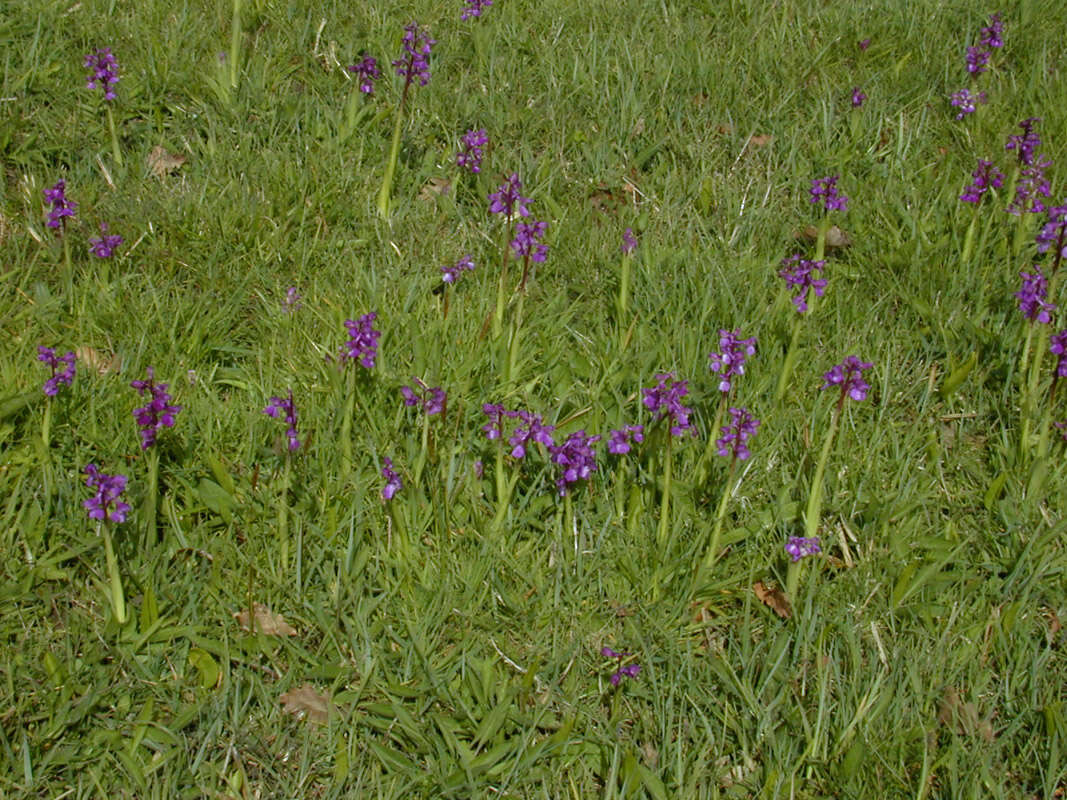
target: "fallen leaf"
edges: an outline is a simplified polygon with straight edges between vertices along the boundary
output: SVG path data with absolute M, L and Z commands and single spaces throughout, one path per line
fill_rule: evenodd
M 162 178 L 168 174 L 177 170 L 186 163 L 187 157 L 182 155 L 169 153 L 166 149 L 161 146 L 157 146 L 150 151 L 147 157 L 147 165 L 152 173 L 157 177 Z
M 450 192 L 452 184 L 448 179 L 439 177 L 432 178 L 420 189 L 420 198 L 426 201 L 430 201 L 439 196 L 446 195 Z
M 852 245 L 852 241 L 848 234 L 836 225 L 832 225 L 827 231 L 826 242 L 827 249 L 838 249 L 848 247 Z M 813 225 L 808 225 L 803 229 L 794 234 L 794 238 L 804 240 L 810 242 L 815 242 L 818 237 L 818 228 Z
M 787 599 L 783 591 L 777 587 L 770 587 L 766 585 L 761 581 L 757 581 L 752 587 L 758 599 L 770 608 L 783 619 L 788 619 L 791 615 L 791 608 Z
M 322 725 L 327 723 L 331 706 L 330 697 L 318 691 L 310 683 L 306 683 L 298 689 L 292 689 L 280 695 L 279 699 L 282 703 L 285 711 L 295 716 L 299 719 L 306 719 L 310 722 Z
M 95 370 L 98 374 L 103 375 L 118 371 L 120 365 L 120 361 L 117 354 L 113 354 L 109 356 L 104 355 L 92 348 L 87 346 L 82 346 L 75 349 L 76 359 L 81 362 L 87 369 Z
M 948 686 L 944 692 L 938 716 L 938 721 L 961 735 L 977 736 L 987 743 L 993 742 L 994 734 L 991 719 L 980 719 L 976 704 L 972 702 L 964 702 L 956 688 Z
M 264 605 L 257 602 L 253 604 L 253 612 L 255 632 L 270 636 L 294 636 L 298 633 L 296 629 L 289 625 L 281 614 L 276 614 Z M 243 630 L 251 631 L 249 623 L 249 613 L 246 609 L 233 615 Z
M 724 135 L 729 135 L 733 134 L 735 129 L 733 125 L 728 123 L 724 123 L 716 125 L 715 130 L 717 134 Z
M 616 214 L 620 205 L 620 201 L 613 190 L 601 183 L 595 191 L 590 196 L 589 200 L 592 210 L 607 214 Z
M 753 134 L 749 140 L 749 146 L 757 148 L 767 146 L 773 143 L 775 137 L 770 134 Z

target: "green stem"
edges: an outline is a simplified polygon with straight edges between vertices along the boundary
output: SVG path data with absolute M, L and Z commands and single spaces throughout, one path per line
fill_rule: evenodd
M 974 251 L 974 246 L 979 216 L 980 204 L 974 204 L 972 217 L 966 233 L 963 246 L 960 257 L 960 263 L 962 267 L 966 267 L 969 263 Z
M 670 523 L 670 516 L 669 512 L 672 483 L 672 436 L 669 430 L 666 431 L 667 440 L 664 465 L 660 517 L 657 539 L 657 543 L 662 555 L 667 546 Z
M 117 166 L 122 166 L 122 159 L 112 106 L 108 105 L 106 110 L 114 160 Z
M 731 461 L 726 483 L 717 511 L 715 524 L 708 549 L 704 561 L 704 569 L 710 569 L 718 559 L 721 535 L 729 499 L 731 494 L 734 474 L 737 460 L 735 456 Z
M 1020 365 L 1020 389 L 1021 393 L 1020 404 L 1020 428 L 1019 451 L 1020 458 L 1025 461 L 1028 448 L 1030 420 L 1033 409 L 1033 395 L 1031 389 L 1031 376 L 1027 374 L 1030 363 L 1030 355 L 1034 330 L 1034 324 L 1027 323 L 1027 333 Z
M 52 397 L 46 397 L 45 406 L 43 417 L 41 433 L 44 447 L 44 451 L 46 455 L 50 447 L 50 428 L 52 412 Z
M 403 97 L 397 109 L 390 151 L 382 184 L 377 200 L 377 206 L 380 216 L 384 218 L 389 216 L 392 185 L 396 168 L 398 162 L 403 119 L 404 104 Z M 404 94 L 406 95 L 406 86 Z
M 242 0 L 233 0 L 233 10 L 231 24 L 231 39 L 229 55 L 230 79 L 230 88 L 235 90 L 238 85 L 238 73 L 240 56 L 241 36 L 241 4 Z
M 709 431 L 706 447 L 695 472 L 696 476 L 696 486 L 701 488 L 711 472 L 709 466 L 713 459 L 716 449 L 716 442 L 724 413 L 727 404 L 729 393 L 721 393 L 720 401 L 713 424 Z
M 102 533 L 104 539 L 106 560 L 109 582 L 110 600 L 116 621 L 122 626 L 128 620 L 122 583 L 109 529 L 105 522 L 100 522 L 98 526 L 98 533 Z
M 288 516 L 289 511 L 288 500 L 288 492 L 290 484 L 291 468 L 291 457 L 286 454 L 278 510 L 278 537 L 280 549 L 280 561 L 282 575 L 287 571 L 290 542 L 289 543 Z
M 823 481 L 825 470 L 833 444 L 841 412 L 839 407 L 832 415 L 830 427 L 828 431 L 818 460 L 814 477 L 812 481 L 805 517 L 805 537 L 811 538 L 817 535 L 819 524 L 823 494 Z
M 500 339 L 506 303 L 506 283 L 509 259 L 508 258 L 508 238 L 510 234 L 510 217 L 503 230 L 503 256 L 499 279 L 495 310 L 492 323 L 492 335 L 494 340 Z
M 787 568 L 786 585 L 786 596 L 791 604 L 796 604 L 800 577 L 802 566 L 805 559 L 802 558 L 796 561 L 791 561 Z
M 616 303 L 618 318 L 620 349 L 623 348 L 626 328 L 625 321 L 628 315 L 629 296 L 631 277 L 631 272 L 633 257 L 629 254 L 624 254 L 622 258 L 619 293 Z
M 427 459 L 429 448 L 429 433 L 430 417 L 424 410 L 422 416 L 421 447 L 420 452 L 415 465 L 413 473 L 413 482 L 415 486 L 420 485 L 421 476 Z
M 514 321 L 511 327 L 511 333 L 508 351 L 508 366 L 504 382 L 509 383 L 517 379 L 519 353 L 521 338 L 521 328 L 525 295 L 520 293 Z
M 350 366 L 346 371 L 346 389 L 345 404 L 343 412 L 341 434 L 342 462 L 342 476 L 346 478 L 351 474 L 353 461 L 351 432 L 355 400 L 355 383 L 356 371 L 354 366 Z
M 803 316 L 799 314 L 795 318 L 790 342 L 779 378 L 775 396 L 777 401 L 781 401 L 784 397 L 789 380 L 798 358 L 798 342 Z M 809 311 L 812 306 L 809 302 Z M 814 291 L 809 293 L 814 295 Z
M 144 545 L 146 550 L 154 545 L 157 540 L 158 477 L 159 471 L 159 455 L 157 447 L 153 446 L 148 451 L 148 477 L 146 494 L 144 499 L 143 514 L 145 528 L 144 539 Z
M 823 260 L 825 256 L 825 248 L 828 231 L 830 227 L 830 218 L 828 214 L 821 219 L 817 229 L 816 247 L 814 260 L 819 261 Z

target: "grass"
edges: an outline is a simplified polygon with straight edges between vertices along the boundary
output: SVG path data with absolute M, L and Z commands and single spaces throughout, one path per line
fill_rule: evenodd
M 1012 172 L 1003 144 L 1021 119 L 1039 115 L 1054 203 L 1062 201 L 1066 119 L 1061 5 L 1021 1 L 1002 7 L 1006 44 L 979 82 L 990 102 L 959 122 L 947 96 L 968 83 L 963 54 L 994 9 L 965 0 L 917 12 L 901 3 L 502 3 L 461 24 L 461 4 L 241 2 L 235 87 L 231 83 L 233 5 L 12 2 L 0 29 L 10 46 L 2 56 L 0 266 L 0 526 L 3 621 L 0 790 L 4 797 L 1060 797 L 1066 785 L 1064 443 L 1043 460 L 1021 444 L 1020 364 L 1026 333 L 1012 294 L 1034 259 L 1035 217 L 1018 254 L 1006 188 L 984 201 L 970 262 L 959 259 L 973 211 L 957 199 L 980 157 Z M 494 446 L 481 431 L 486 401 L 539 413 L 563 435 L 645 423 L 649 439 L 625 458 L 600 450 L 597 473 L 565 503 L 555 493 L 555 469 L 539 451 L 524 460 L 499 525 Z M 795 233 L 819 220 L 806 195 L 812 178 L 838 173 L 850 210 L 834 217 L 853 243 L 830 254 L 827 293 L 801 331 L 798 362 L 783 400 L 774 397 L 794 318 L 777 263 L 810 248 Z M 752 590 L 786 585 L 785 538 L 798 534 L 833 402 L 820 376 L 851 352 L 874 364 L 867 401 L 846 404 L 826 473 L 821 556 L 808 561 L 787 619 Z M 491 336 L 504 226 L 486 214 L 486 195 L 517 171 L 552 247 L 528 285 L 514 351 Z M 760 340 L 736 395 L 763 423 L 729 488 L 725 458 L 699 468 L 720 399 L 706 361 L 723 327 Z M 412 18 L 436 37 L 430 85 L 412 88 L 388 220 L 375 210 L 401 82 L 388 75 L 367 98 L 343 68 L 367 52 L 386 67 Z M 131 619 L 120 624 L 110 606 L 101 538 L 82 507 L 86 463 L 129 476 L 130 520 L 112 528 Z M 674 441 L 669 538 L 658 542 L 662 445 L 639 393 L 667 370 L 688 381 L 697 437 Z M 160 438 L 157 519 L 145 516 L 149 464 L 130 411 L 143 403 L 128 385 L 152 366 L 183 410 Z M 376 367 L 354 376 L 350 468 L 340 439 L 350 390 L 335 361 L 346 321 L 375 310 L 383 333 Z M 122 159 L 115 161 L 101 95 L 84 87 L 83 55 L 109 45 L 122 65 L 114 109 Z M 42 192 L 62 177 L 79 209 L 69 228 L 71 269 L 43 211 Z M 77 380 L 47 404 L 36 347 L 79 350 Z M 448 415 L 431 419 L 423 455 L 423 417 L 399 401 L 414 376 L 448 391 Z M 492 140 L 480 175 L 459 174 L 453 163 L 461 134 L 482 126 Z M 260 412 L 291 387 L 304 447 L 287 457 L 283 423 Z M 628 315 L 614 311 L 623 230 L 638 234 Z M 715 571 L 692 587 L 724 489 L 732 490 Z M 469 252 L 478 266 L 451 290 L 447 318 L 437 295 L 441 267 Z M 603 646 L 630 653 L 642 671 L 613 688 Z M 265 615 L 250 632 L 234 617 L 261 602 L 296 632 L 272 633 Z M 87 253 L 101 221 L 126 240 L 110 261 Z M 389 504 L 380 499 L 383 459 L 392 459 L 406 485 Z M 188 160 L 160 177 L 146 162 L 157 145 Z M 303 307 L 288 315 L 281 305 L 288 287 L 299 287 Z M 860 109 L 848 103 L 853 85 L 870 97 Z M 504 337 L 520 312 L 510 298 Z

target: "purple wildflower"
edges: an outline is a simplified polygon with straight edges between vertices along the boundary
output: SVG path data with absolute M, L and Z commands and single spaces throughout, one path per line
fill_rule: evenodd
M 346 359 L 353 360 L 358 359 L 361 365 L 369 369 L 374 367 L 377 354 L 378 342 L 381 335 L 381 331 L 374 329 L 373 324 L 377 316 L 377 312 L 371 312 L 361 316 L 356 320 L 346 320 L 344 324 L 348 331 L 350 338 L 341 349 L 341 358 L 343 363 Z
M 133 414 L 141 430 L 141 449 L 146 450 L 155 443 L 159 432 L 162 428 L 174 426 L 176 414 L 182 410 L 181 406 L 170 405 L 171 396 L 167 391 L 168 383 L 155 383 L 153 367 L 147 367 L 147 380 L 135 380 L 130 383 L 131 387 L 137 390 L 141 398 L 148 394 L 151 398 L 147 405 L 134 410 Z
M 302 307 L 302 298 L 296 286 L 290 286 L 286 291 L 285 297 L 282 302 L 282 310 L 286 313 L 293 313 Z
M 722 374 L 718 389 L 725 394 L 733 389 L 732 377 L 744 374 L 744 362 L 756 352 L 756 336 L 745 339 L 740 338 L 741 330 L 731 331 L 723 329 L 719 331 L 719 345 L 723 352 L 709 354 L 710 363 L 709 368 L 714 372 Z
M 269 404 L 262 412 L 273 418 L 278 418 L 282 413 L 287 424 L 287 446 L 289 451 L 296 451 L 301 444 L 298 438 L 297 423 L 297 415 L 291 389 L 287 392 L 287 398 L 282 398 L 275 396 L 271 397 Z
M 399 59 L 391 63 L 396 69 L 396 74 L 405 78 L 405 87 L 416 79 L 422 87 L 428 83 L 430 76 L 428 60 L 432 47 L 436 42 L 413 21 L 406 26 L 402 42 L 403 49 L 405 54 Z
M 624 454 L 629 452 L 631 448 L 631 443 L 639 443 L 643 441 L 643 425 L 627 425 L 620 429 L 610 431 L 607 448 L 610 453 L 619 455 Z
M 811 538 L 793 536 L 789 538 L 785 546 L 786 553 L 790 556 L 793 562 L 798 562 L 803 558 L 811 556 L 822 552 L 819 537 L 809 537 Z
M 1004 43 L 1002 36 L 1004 26 L 999 13 L 993 13 L 989 19 L 989 26 L 981 29 L 981 34 L 980 43 L 986 47 L 995 48 L 1002 48 Z
M 688 432 L 696 436 L 695 426 L 689 421 L 690 409 L 682 405 L 681 398 L 688 393 L 688 380 L 675 381 L 672 373 L 656 374 L 657 386 L 643 389 L 643 403 L 650 411 L 657 414 L 656 420 L 669 416 L 673 422 L 670 433 L 676 437 Z
M 57 395 L 59 384 L 71 386 L 75 375 L 75 365 L 76 357 L 74 352 L 69 351 L 63 355 L 57 357 L 53 349 L 39 345 L 38 350 L 38 360 L 49 365 L 52 373 L 51 377 L 44 383 L 43 390 L 44 394 L 51 397 Z M 62 364 L 66 365 L 62 371 L 57 372 L 57 368 Z
M 497 440 L 502 438 L 503 418 L 509 414 L 502 405 L 485 403 L 483 406 L 483 411 L 489 418 L 488 423 L 482 427 L 482 430 L 490 441 Z
M 1045 170 L 1052 164 L 1051 160 L 1039 154 L 1034 162 L 1022 167 L 1016 185 L 1016 193 L 1011 203 L 1006 210 L 1010 213 L 1017 215 L 1023 212 L 1040 213 L 1044 211 L 1046 207 L 1041 197 L 1047 198 L 1051 196 L 1050 182 L 1045 175 Z
M 1057 259 L 1067 258 L 1067 247 L 1065 241 L 1067 237 L 1067 204 L 1056 207 L 1049 208 L 1048 220 L 1036 237 L 1038 252 L 1046 253 L 1054 244 Z
M 786 281 L 787 286 L 796 288 L 800 293 L 791 299 L 799 314 L 808 311 L 807 301 L 809 289 L 813 289 L 818 297 L 822 297 L 828 282 L 824 279 L 815 277 L 816 272 L 821 273 L 824 268 L 825 260 L 812 261 L 802 258 L 798 253 L 783 260 L 780 265 L 784 268 L 777 273 Z
M 347 71 L 358 76 L 360 83 L 360 91 L 366 94 L 373 94 L 374 88 L 374 81 L 381 77 L 381 72 L 377 64 L 377 60 L 370 56 L 364 56 L 359 63 L 346 67 Z
M 446 394 L 441 387 L 429 387 L 416 377 L 412 379 L 416 384 L 417 390 L 405 385 L 400 388 L 404 399 L 405 406 L 412 407 L 420 405 L 428 416 L 443 413 L 446 402 Z
M 858 87 L 854 87 L 851 96 L 851 105 L 855 108 L 861 107 L 867 98 L 867 95 Z
M 745 460 L 749 458 L 750 452 L 746 442 L 755 435 L 760 425 L 760 420 L 756 419 L 746 408 L 730 408 L 731 420 L 723 427 L 723 435 L 716 440 L 717 454 L 723 457 L 731 457 L 735 460 Z
M 461 21 L 466 21 L 472 18 L 480 17 L 484 9 L 492 6 L 492 0 L 464 0 L 467 7 L 461 12 Z
M 846 395 L 856 401 L 864 400 L 870 387 L 864 380 L 862 374 L 864 370 L 871 368 L 874 364 L 867 362 L 861 362 L 857 356 L 850 355 L 840 364 L 835 366 L 823 376 L 825 382 L 821 388 L 825 389 L 835 385 L 841 386 L 841 399 L 838 404 L 842 403 Z
M 867 50 L 871 43 L 871 38 L 868 37 L 858 42 L 858 48 L 862 51 Z
M 547 222 L 535 221 L 530 223 L 519 222 L 516 226 L 515 237 L 510 244 L 517 258 L 528 258 L 535 262 L 545 262 L 549 246 L 541 242 L 547 228 Z
M 455 283 L 464 271 L 473 271 L 475 267 L 471 254 L 467 254 L 457 261 L 455 265 L 449 266 L 442 266 L 441 268 L 443 275 L 442 280 L 446 283 L 450 284 Z
M 485 129 L 470 129 L 462 138 L 463 149 L 456 156 L 457 166 L 465 168 L 474 173 L 480 172 L 483 155 L 483 147 L 488 144 L 488 137 Z
M 108 227 L 107 223 L 101 222 L 100 227 L 102 236 L 98 238 L 89 238 L 91 252 L 99 258 L 110 258 L 114 252 L 124 241 L 122 236 L 116 235 L 107 235 Z
M 496 192 L 489 195 L 489 214 L 503 213 L 509 221 L 517 211 L 518 216 L 525 217 L 529 216 L 528 204 L 530 199 L 522 196 L 520 192 L 522 185 L 516 173 L 512 173 Z
M 381 475 L 386 479 L 386 483 L 381 492 L 382 499 L 387 501 L 392 499 L 398 491 L 402 489 L 403 485 L 400 476 L 393 470 L 393 462 L 387 457 L 383 457 L 382 464 Z
M 950 99 L 951 105 L 959 109 L 955 120 L 961 120 L 967 115 L 975 112 L 978 104 L 984 104 L 988 101 L 985 91 L 973 95 L 968 89 L 964 88 L 952 94 Z
M 634 663 L 626 666 L 622 666 L 622 661 L 632 655 L 631 653 L 615 651 L 609 647 L 606 646 L 601 649 L 601 655 L 607 658 L 617 659 L 618 663 L 618 667 L 614 674 L 610 677 L 610 681 L 613 686 L 618 686 L 623 677 L 627 677 L 636 678 L 641 669 L 641 665 Z
M 636 249 L 638 244 L 637 240 L 633 233 L 632 228 L 628 227 L 625 231 L 623 237 L 623 242 L 621 246 L 621 250 L 624 255 L 632 254 Z
M 53 228 L 60 228 L 65 226 L 67 217 L 73 218 L 77 203 L 67 199 L 65 195 L 65 180 L 60 179 L 52 188 L 43 190 L 45 200 L 51 204 L 47 226 Z
M 117 97 L 112 87 L 118 82 L 118 64 L 110 48 L 101 48 L 85 57 L 84 66 L 91 71 L 87 83 L 87 88 L 91 90 L 98 88 L 103 89 L 105 100 L 110 101 Z
M 843 212 L 847 210 L 848 197 L 839 194 L 836 186 L 839 176 L 835 175 L 822 178 L 813 179 L 810 192 L 812 204 L 818 204 L 821 197 L 825 211 L 836 210 Z
M 1004 175 L 994 165 L 992 161 L 979 159 L 978 166 L 972 173 L 973 180 L 972 184 L 965 188 L 964 192 L 960 197 L 960 201 L 975 203 L 979 203 L 985 193 L 990 187 L 996 189 L 1003 185 Z
M 1065 442 L 1067 442 L 1067 420 L 1059 422 L 1053 423 L 1054 427 L 1062 431 L 1061 435 Z
M 1055 377 L 1067 377 L 1067 328 L 1059 332 L 1052 335 L 1050 339 L 1050 352 L 1058 357 L 1055 373 Z
M 1020 122 L 1018 126 L 1023 130 L 1023 134 L 1014 134 L 1010 136 L 1004 150 L 1016 150 L 1019 165 L 1029 165 L 1033 163 L 1036 150 L 1042 143 L 1040 136 L 1033 129 L 1035 124 L 1041 121 L 1041 118 L 1031 117 Z
M 1022 279 L 1022 286 L 1014 295 L 1019 301 L 1019 309 L 1025 318 L 1032 323 L 1035 321 L 1042 324 L 1048 324 L 1051 320 L 1050 311 L 1055 310 L 1056 306 L 1045 301 L 1048 287 L 1048 279 L 1044 276 L 1040 267 L 1035 265 L 1035 273 L 1019 272 Z
M 127 484 L 127 475 L 108 475 L 99 471 L 95 464 L 89 463 L 83 471 L 87 474 L 86 483 L 88 487 L 97 489 L 94 497 L 83 501 L 83 507 L 88 510 L 89 519 L 108 520 L 117 523 L 124 522 L 127 514 L 130 510 L 131 506 L 119 499 Z
M 503 413 L 507 416 L 519 419 L 520 423 L 513 432 L 507 443 L 513 447 L 509 454 L 514 458 L 521 459 L 525 457 L 527 445 L 531 442 L 539 443 L 547 447 L 555 445 L 551 435 L 555 426 L 544 425 L 541 415 L 536 415 L 526 411 L 516 411 Z
M 562 467 L 562 472 L 555 482 L 560 495 L 565 495 L 569 484 L 588 479 L 596 469 L 596 453 L 592 445 L 601 439 L 599 435 L 587 436 L 584 429 L 571 434 L 561 445 L 549 445 L 552 462 Z
M 989 51 L 983 50 L 975 46 L 967 48 L 966 58 L 967 70 L 971 74 L 976 75 L 986 71 L 987 69 L 991 54 Z

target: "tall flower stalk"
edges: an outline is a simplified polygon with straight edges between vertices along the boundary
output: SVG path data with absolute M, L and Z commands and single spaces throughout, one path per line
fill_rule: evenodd
M 90 463 L 85 468 L 87 486 L 95 491 L 95 496 L 82 502 L 90 519 L 97 521 L 97 533 L 104 539 L 109 591 L 108 596 L 116 622 L 122 626 L 128 619 L 121 577 L 108 523 L 123 523 L 131 507 L 120 498 L 127 485 L 127 477 L 123 475 L 108 475 L 99 471 L 95 464 Z
M 111 103 L 117 98 L 113 87 L 119 81 L 118 74 L 119 65 L 110 48 L 101 48 L 85 56 L 84 65 L 89 71 L 89 76 L 87 82 L 87 88 L 91 90 L 99 88 L 103 93 L 114 160 L 116 164 L 121 165 L 122 161 L 121 150 L 119 144 L 114 116 Z
M 164 428 L 174 427 L 176 414 L 181 411 L 183 407 L 170 404 L 171 396 L 167 391 L 168 383 L 156 383 L 153 368 L 148 366 L 146 380 L 134 380 L 130 384 L 143 399 L 146 395 L 151 398 L 146 405 L 133 411 L 133 415 L 140 428 L 141 448 L 148 455 L 148 485 L 144 501 L 145 541 L 146 546 L 154 543 L 156 539 L 156 524 L 158 499 L 159 452 L 156 446 L 158 433 Z
M 618 313 L 619 343 L 620 351 L 625 349 L 627 330 L 626 320 L 628 316 L 632 266 L 634 256 L 638 243 L 631 228 L 626 228 L 620 249 L 622 254 L 620 273 L 619 292 L 616 301 L 616 309 Z
M 287 426 L 286 435 L 286 446 L 281 490 L 279 495 L 278 512 L 278 533 L 281 567 L 283 571 L 287 568 L 289 549 L 288 517 L 289 507 L 288 496 L 291 480 L 291 468 L 292 454 L 301 447 L 297 426 L 297 413 L 291 388 L 285 397 L 272 396 L 267 407 L 263 409 L 262 413 L 273 418 L 283 418 Z
M 731 418 L 723 430 L 723 435 L 716 440 L 716 450 L 718 455 L 729 459 L 728 473 L 718 508 L 711 538 L 703 562 L 704 569 L 710 569 L 718 558 L 721 541 L 721 534 L 729 499 L 732 493 L 734 477 L 737 463 L 748 459 L 751 453 L 747 443 L 757 432 L 761 423 L 744 407 L 735 407 L 729 409 Z
M 430 73 L 428 60 L 435 42 L 417 23 L 413 22 L 406 26 L 402 41 L 403 53 L 400 59 L 392 62 L 398 76 L 405 78 L 400 101 L 397 109 L 391 146 L 382 185 L 377 200 L 377 207 L 381 217 L 388 217 L 390 210 L 392 185 L 399 156 L 400 142 L 405 109 L 410 88 L 413 82 L 417 81 L 421 87 L 429 82 Z
M 840 390 L 813 477 L 804 519 L 805 525 L 805 539 L 816 539 L 819 527 L 824 488 L 824 474 L 833 445 L 845 402 L 848 398 L 859 403 L 866 398 L 870 387 L 863 377 L 863 372 L 872 367 L 872 363 L 862 361 L 856 356 L 851 355 L 824 375 L 823 390 L 836 385 Z M 799 580 L 800 560 L 795 560 L 789 567 L 787 575 L 787 594 L 790 600 L 795 600 Z
M 378 312 L 369 312 L 354 320 L 349 319 L 344 322 L 349 338 L 340 350 L 340 360 L 342 368 L 351 362 L 357 362 L 368 371 L 375 367 L 381 331 L 373 328 Z M 357 396 L 356 385 L 356 369 L 347 369 L 345 386 L 346 390 L 341 432 L 342 472 L 346 476 L 351 472 L 353 460 L 352 449 L 352 423 Z
M 507 300 L 507 275 L 509 258 L 508 254 L 511 247 L 511 226 L 513 219 L 529 217 L 529 199 L 521 195 L 522 184 L 517 173 L 512 173 L 496 191 L 489 194 L 489 213 L 502 215 L 505 222 L 502 237 L 502 261 L 495 309 L 492 321 L 492 335 L 494 340 L 499 339 L 503 331 L 503 321 Z
M 1044 355 L 1049 346 L 1051 316 L 1049 312 L 1057 307 L 1044 298 L 1056 298 L 1061 276 L 1063 260 L 1067 255 L 1067 202 L 1060 206 L 1049 209 L 1047 222 L 1036 236 L 1038 253 L 1048 253 L 1051 249 L 1052 255 L 1047 281 L 1037 267 L 1036 275 L 1024 276 L 1023 288 L 1015 295 L 1019 298 L 1020 308 L 1027 319 L 1041 323 L 1037 332 L 1037 341 L 1024 392 L 1024 416 L 1020 443 L 1025 453 L 1029 448 L 1029 423 L 1035 409 L 1039 388 Z M 1038 439 L 1038 456 L 1042 458 L 1048 453 L 1052 408 L 1047 408 Z M 1027 345 L 1028 349 L 1034 326 L 1030 324 L 1028 328 Z M 1025 359 L 1023 370 L 1025 375 Z
M 657 537 L 657 546 L 661 553 L 667 548 L 670 538 L 670 502 L 673 478 L 672 469 L 672 443 L 674 438 L 686 435 L 696 435 L 696 430 L 689 417 L 693 411 L 681 403 L 681 398 L 688 394 L 688 380 L 675 380 L 672 373 L 656 374 L 657 386 L 643 389 L 643 402 L 647 409 L 655 415 L 655 421 L 665 420 L 670 423 L 664 447 L 660 516 Z
M 779 276 L 784 279 L 786 286 L 798 292 L 791 300 L 798 315 L 793 320 L 790 342 L 779 377 L 776 392 L 776 399 L 780 401 L 784 395 L 799 355 L 799 339 L 804 316 L 814 310 L 817 297 L 822 297 L 828 281 L 821 277 L 825 266 L 825 260 L 807 260 L 796 254 L 782 261 Z

